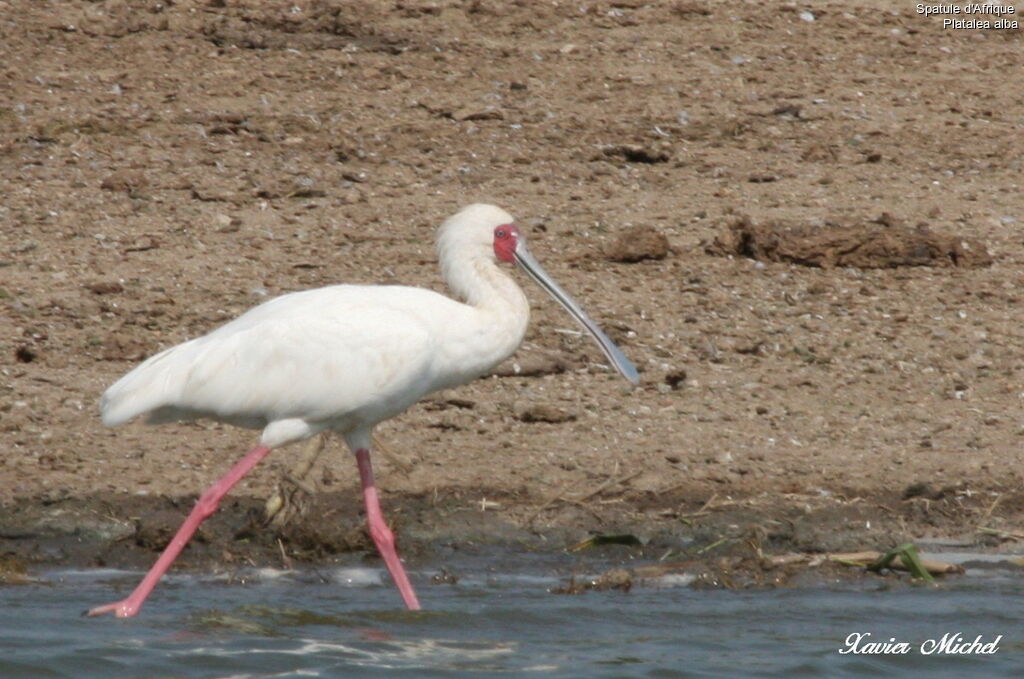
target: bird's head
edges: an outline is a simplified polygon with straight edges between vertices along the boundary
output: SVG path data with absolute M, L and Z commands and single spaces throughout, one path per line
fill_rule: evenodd
M 508 263 L 516 263 L 515 254 L 522 241 L 518 226 L 511 222 L 499 225 L 494 228 L 493 247 L 495 254 L 499 260 Z
M 443 260 L 445 252 L 458 253 L 459 258 L 478 256 L 489 256 L 492 251 L 497 258 L 506 262 L 513 262 L 513 254 L 522 239 L 511 215 L 497 206 L 486 204 L 471 204 L 446 220 L 439 231 L 438 244 Z
M 527 248 L 522 233 L 509 214 L 496 206 L 484 204 L 472 204 L 445 221 L 441 228 L 438 241 L 441 263 L 449 284 L 467 299 L 472 299 L 474 288 L 477 284 L 475 271 L 465 280 L 455 271 L 471 271 L 461 268 L 463 263 L 485 257 L 494 257 L 503 262 L 515 264 L 569 312 L 594 338 L 618 372 L 635 384 L 639 381 L 636 368 L 614 343 L 582 309 L 543 269 Z

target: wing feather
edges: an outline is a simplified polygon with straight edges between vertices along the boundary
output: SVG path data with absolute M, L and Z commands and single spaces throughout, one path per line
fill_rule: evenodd
M 208 417 L 251 427 L 261 427 L 274 420 L 297 416 L 309 420 L 332 420 L 344 416 L 375 421 L 399 413 L 436 386 L 438 378 L 437 355 L 442 319 L 459 316 L 465 306 L 436 293 L 416 288 L 349 286 L 336 286 L 277 297 L 204 336 L 173 347 L 148 359 L 108 389 L 101 402 L 104 424 L 115 425 L 147 412 L 151 422 Z

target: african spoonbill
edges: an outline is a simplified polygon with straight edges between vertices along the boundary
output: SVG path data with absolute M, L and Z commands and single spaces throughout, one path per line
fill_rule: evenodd
M 488 371 L 515 351 L 526 333 L 529 311 L 525 294 L 495 261 L 517 264 L 571 314 L 592 335 L 616 371 L 635 384 L 639 380 L 636 368 L 577 303 L 548 276 L 527 250 L 523 234 L 508 213 L 493 205 L 473 204 L 446 220 L 439 230 L 438 251 L 444 279 L 463 303 L 429 290 L 414 287 L 338 285 L 283 295 L 256 307 L 206 335 L 168 349 L 149 358 L 110 387 L 101 398 L 102 422 L 112 427 L 144 414 L 149 423 L 210 419 L 262 431 L 261 442 L 204 493 L 154 565 L 127 599 L 89 609 L 90 617 L 110 612 L 120 617 L 133 617 L 201 523 L 215 512 L 222 497 L 271 450 L 329 431 L 340 434 L 357 459 L 370 534 L 409 610 L 421 608 L 395 547 L 394 536 L 382 517 L 370 461 L 371 432 L 376 424 L 399 414 L 428 393 L 468 382 Z

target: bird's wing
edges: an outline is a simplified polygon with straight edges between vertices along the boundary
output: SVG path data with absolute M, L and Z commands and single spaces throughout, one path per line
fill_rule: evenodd
M 446 314 L 458 313 L 463 306 L 434 292 L 414 288 L 337 286 L 280 297 L 256 308 L 207 335 L 172 348 L 147 360 L 112 386 L 103 397 L 104 423 L 116 424 L 146 412 L 159 421 L 204 416 L 256 427 L 278 419 L 296 417 L 308 420 L 331 420 L 351 413 L 374 421 L 399 413 L 435 386 L 437 345 L 443 338 L 439 337 L 437 321 Z

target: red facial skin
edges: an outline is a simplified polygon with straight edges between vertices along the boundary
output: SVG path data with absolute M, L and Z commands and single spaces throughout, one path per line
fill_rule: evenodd
M 495 227 L 494 234 L 494 243 L 493 245 L 495 254 L 499 260 L 510 263 L 515 262 L 514 255 L 517 247 L 520 234 L 518 227 L 514 224 L 506 224 Z

